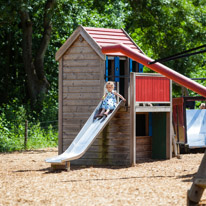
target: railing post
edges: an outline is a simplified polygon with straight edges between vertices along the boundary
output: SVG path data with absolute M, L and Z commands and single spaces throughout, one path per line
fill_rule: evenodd
M 27 145 L 28 131 L 28 120 L 26 120 L 25 123 L 25 130 L 24 143 L 24 149 L 26 150 L 27 149 Z

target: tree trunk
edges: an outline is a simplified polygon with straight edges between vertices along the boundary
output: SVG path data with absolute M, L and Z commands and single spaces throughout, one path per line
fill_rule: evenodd
M 42 100 L 42 98 L 46 93 L 48 91 L 49 85 L 44 72 L 44 59 L 45 53 L 49 44 L 52 29 L 51 24 L 51 17 L 53 13 L 56 0 L 47 0 L 45 7 L 44 21 L 43 28 L 44 26 L 44 31 L 40 45 L 35 57 L 32 56 L 32 23 L 28 13 L 25 9 L 20 12 L 21 18 L 21 22 L 23 34 L 22 49 L 23 47 L 23 60 L 26 76 L 27 74 L 27 86 L 30 98 L 34 104 L 38 99 Z
M 23 34 L 22 46 L 23 52 L 23 59 L 24 67 L 27 79 L 27 86 L 30 98 L 33 102 L 36 98 L 37 100 L 38 90 L 38 81 L 32 59 L 32 23 L 28 14 L 26 11 L 21 11 L 21 22 Z
M 43 26 L 44 30 L 43 35 L 38 51 L 37 51 L 34 63 L 36 70 L 37 75 L 38 77 L 41 81 L 46 83 L 46 88 L 49 85 L 46 79 L 44 72 L 44 57 L 50 41 L 52 29 L 51 21 L 53 13 L 54 13 L 54 7 L 56 3 L 56 0 L 47 0 L 46 4 L 45 5 L 45 10 L 43 22 Z

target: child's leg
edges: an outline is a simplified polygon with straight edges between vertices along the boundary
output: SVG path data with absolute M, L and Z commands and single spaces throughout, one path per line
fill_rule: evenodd
M 104 107 L 99 115 L 103 115 L 105 111 Z
M 107 109 L 105 113 L 103 114 L 108 115 L 110 111 L 110 110 L 111 109 Z

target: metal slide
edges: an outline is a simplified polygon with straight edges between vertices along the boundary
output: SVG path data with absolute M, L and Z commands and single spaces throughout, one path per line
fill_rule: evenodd
M 190 148 L 195 147 L 205 147 L 206 145 L 206 109 L 199 109 L 197 110 L 194 109 L 190 110 L 186 110 L 186 114 L 187 130 L 187 142 Z
M 118 105 L 116 107 L 107 117 L 103 117 L 102 119 L 94 119 L 95 116 L 99 110 L 102 100 L 98 105 L 85 124 L 76 137 L 66 151 L 60 155 L 52 158 L 46 159 L 47 164 L 48 163 L 60 163 L 77 159 L 84 155 L 85 153 L 92 144 L 96 138 L 101 132 L 109 122 L 118 110 L 122 104 L 121 100 Z

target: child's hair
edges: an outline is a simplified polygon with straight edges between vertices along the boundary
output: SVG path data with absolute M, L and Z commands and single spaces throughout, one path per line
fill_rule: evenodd
M 205 108 L 205 103 L 201 103 L 200 107 L 198 108 L 202 109 Z
M 111 85 L 114 89 L 114 82 L 110 81 L 106 82 L 105 88 L 106 87 L 109 85 Z

